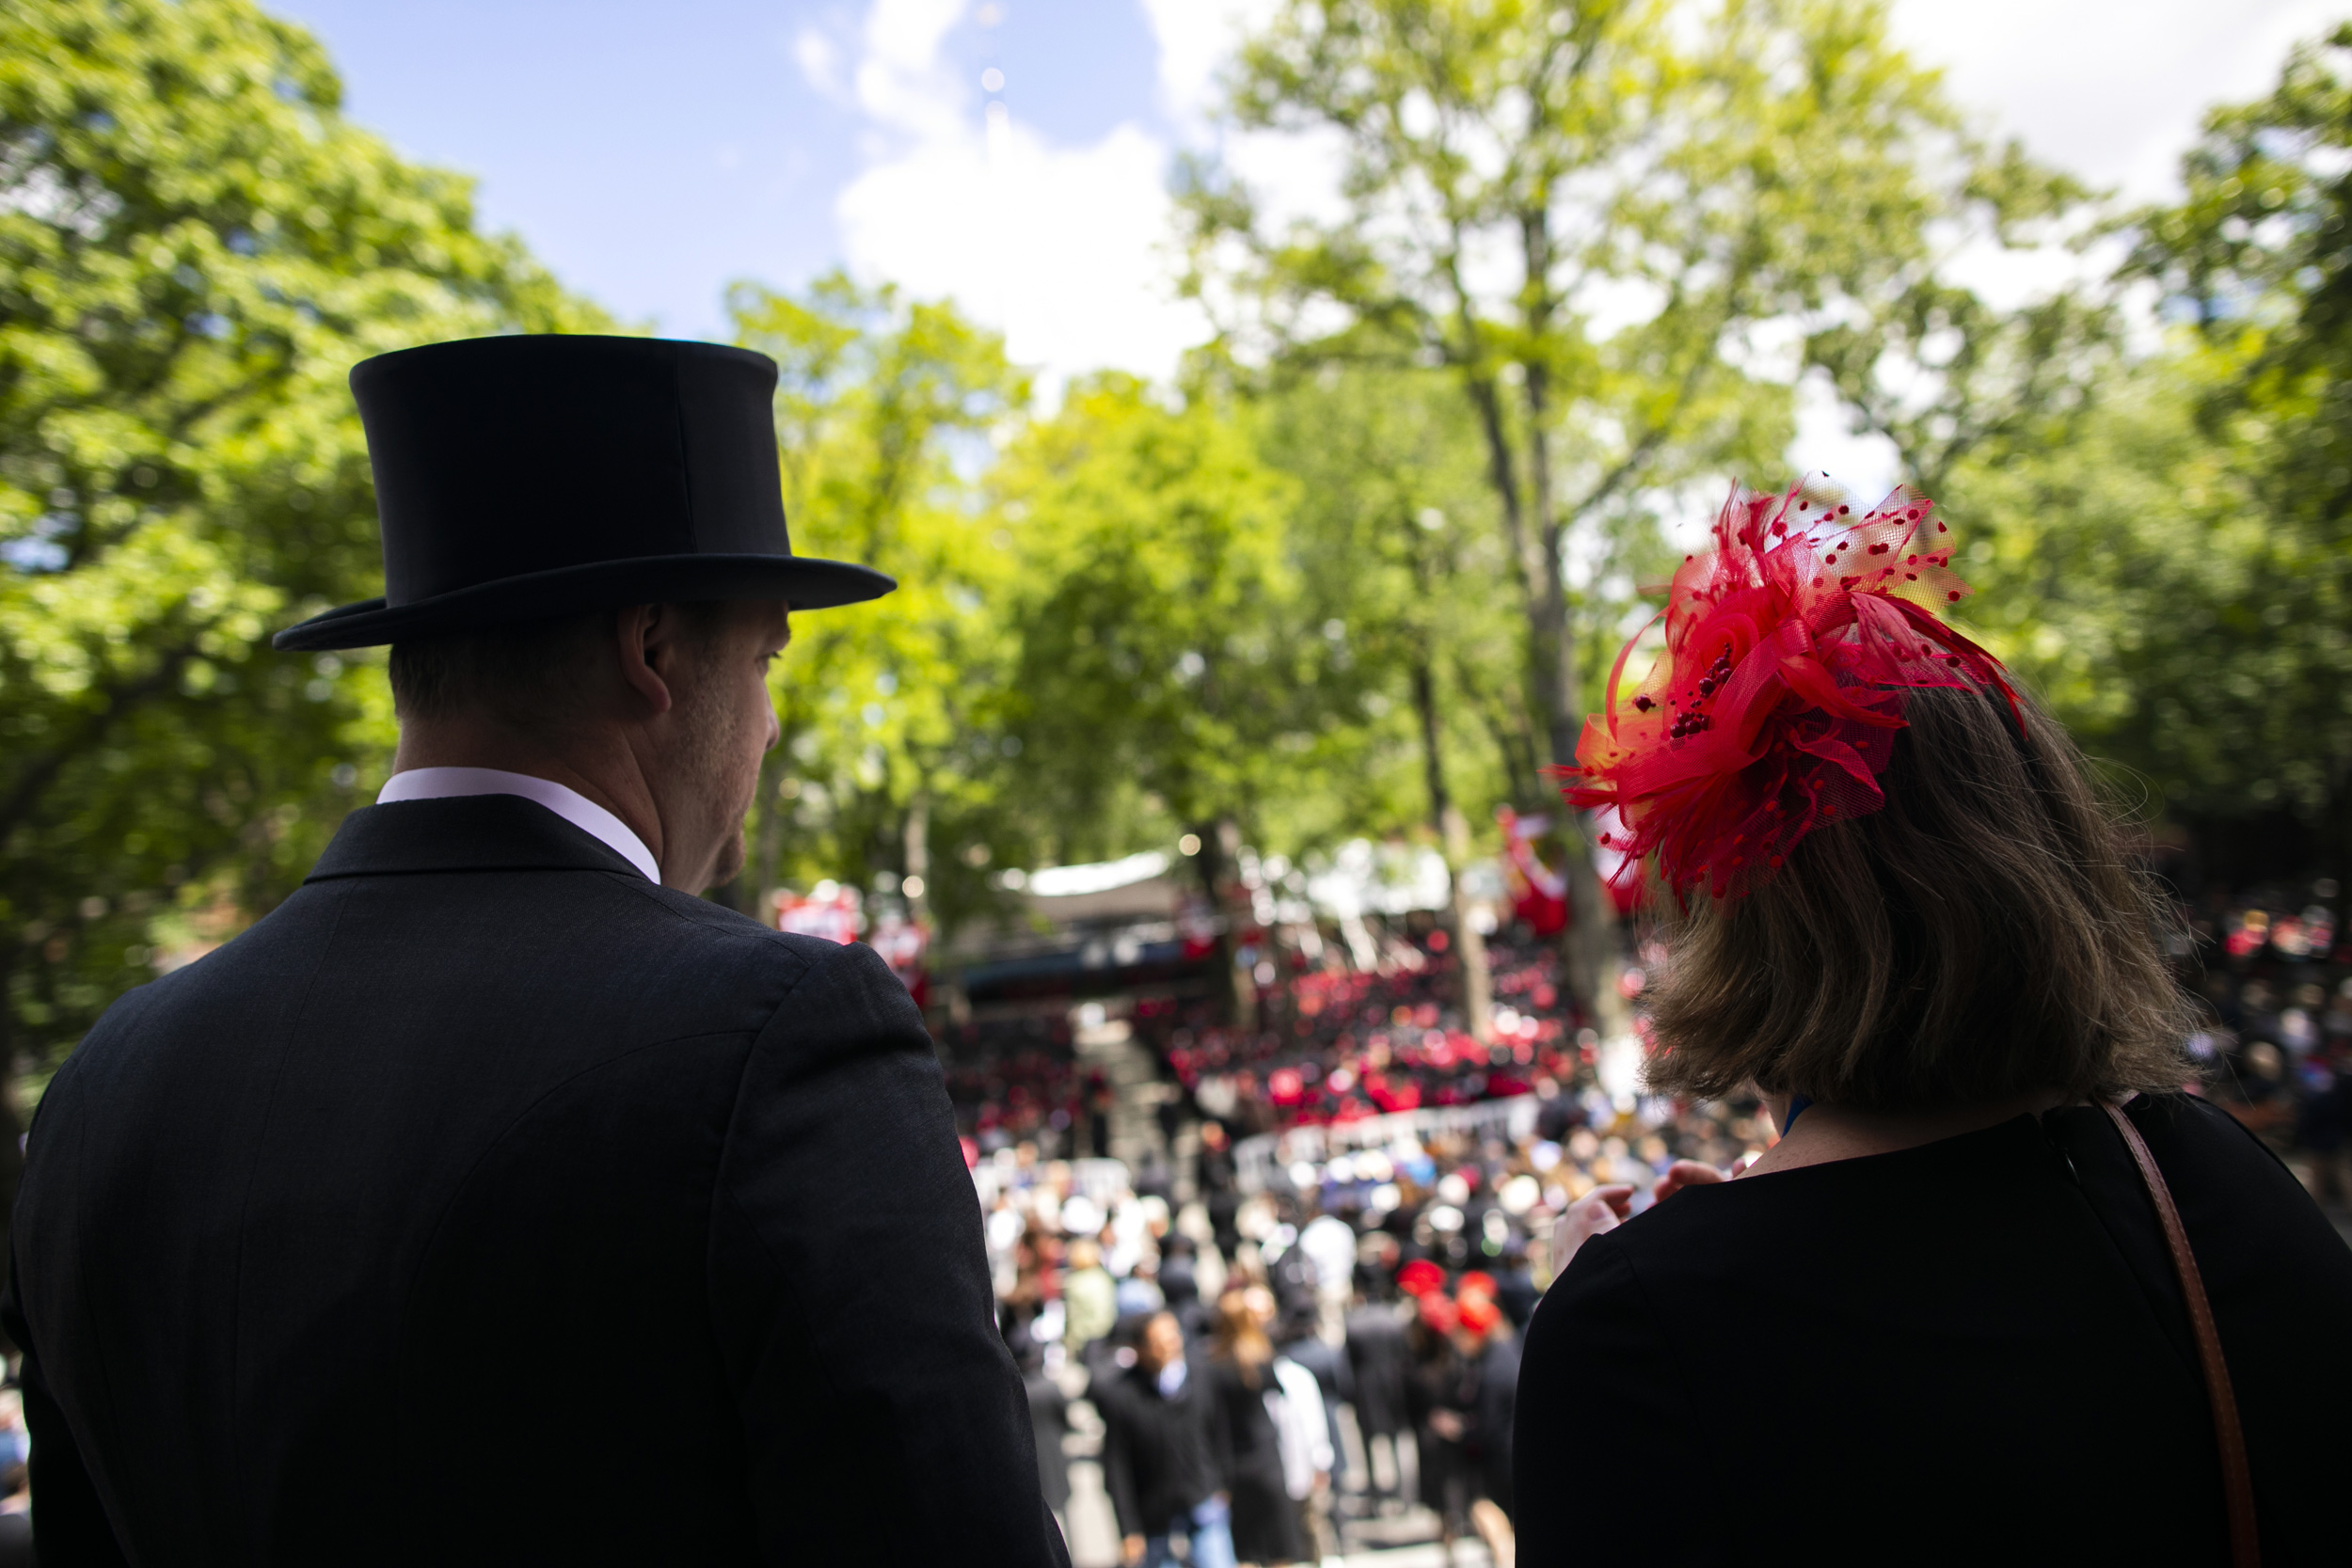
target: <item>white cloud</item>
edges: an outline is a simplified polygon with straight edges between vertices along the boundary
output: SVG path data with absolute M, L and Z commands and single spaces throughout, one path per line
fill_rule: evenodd
M 821 95 L 835 102 L 846 101 L 848 94 L 840 74 L 840 51 L 833 40 L 816 28 L 804 28 L 796 35 L 791 45 L 794 59 L 807 83 Z
M 985 110 L 946 46 L 972 15 L 968 0 L 873 0 L 852 38 L 812 30 L 798 35 L 793 53 L 813 87 L 854 101 L 866 119 L 865 166 L 838 194 L 836 209 L 847 261 L 864 275 L 893 279 L 923 296 L 953 295 L 977 316 L 1006 331 L 1012 355 L 1041 371 L 1049 396 L 1068 375 L 1105 365 L 1164 378 L 1210 328 L 1200 309 L 1174 297 L 1167 172 L 1179 145 L 1212 147 L 1260 193 L 1268 213 L 1334 215 L 1339 149 L 1333 139 L 1236 135 L 1210 121 L 1221 70 L 1238 39 L 1270 15 L 1278 0 L 1138 0 L 1157 44 L 1157 116 L 1140 114 L 1087 145 L 1057 144 L 1000 108 Z M 2265 90 L 2290 40 L 2315 35 L 2345 9 L 2345 0 L 1895 0 L 1895 33 L 1924 62 L 1947 67 L 1949 92 L 1994 129 L 2023 135 L 2038 155 L 2141 199 L 2161 196 L 2207 104 Z M 1824 391 L 1806 389 L 1791 463 L 1829 467 L 1868 489 L 1892 467 L 1878 444 L 1849 437 Z M 2057 279 L 2015 261 L 1970 260 L 1969 274 L 1997 293 L 2036 293 Z
M 1140 0 L 1159 48 L 1158 80 L 1164 112 L 1189 129 L 1198 126 L 1215 93 L 1216 74 L 1241 37 L 1271 18 L 1278 8 L 1274 0 Z
M 996 105 L 976 114 L 970 84 L 942 56 L 953 29 L 965 16 L 964 0 L 876 0 L 862 30 L 854 75 L 856 99 L 874 135 L 868 164 L 839 195 L 835 208 L 847 260 L 861 274 L 894 280 L 922 297 L 953 296 L 977 317 L 1005 330 L 1011 356 L 1039 370 L 1049 400 L 1070 375 L 1104 366 L 1166 378 L 1186 348 L 1206 339 L 1210 326 L 1199 309 L 1175 297 L 1168 172 L 1176 149 L 1167 136 L 1133 119 L 1086 146 L 1057 145 Z M 1160 44 L 1159 78 L 1164 117 L 1181 126 L 1200 127 L 1215 67 L 1232 48 L 1237 16 L 1265 0 L 1143 0 Z
M 998 114 L 979 136 L 930 139 L 866 170 L 841 196 L 837 215 L 852 264 L 927 297 L 953 294 L 972 314 L 1005 330 L 1011 357 L 1040 369 L 1049 400 L 1071 374 L 1104 366 L 1165 377 L 1184 349 L 1207 336 L 1200 312 L 1174 299 L 1164 245 L 1170 214 L 1163 182 L 1169 150 L 1134 125 L 1121 125 L 1091 147 L 1060 148 Z
M 2343 0 L 1895 0 L 1894 34 L 1924 63 L 1946 67 L 1949 93 L 2044 159 L 2138 200 L 2158 199 L 2172 188 L 2179 154 L 2194 136 L 2202 115 L 2215 102 L 2252 98 L 2270 88 L 2291 42 L 2317 36 L 2352 12 Z

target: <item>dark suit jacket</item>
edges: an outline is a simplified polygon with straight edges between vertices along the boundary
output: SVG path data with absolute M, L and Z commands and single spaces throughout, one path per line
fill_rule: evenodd
M 1197 1355 L 1189 1361 L 1187 1380 L 1173 1400 L 1160 1394 L 1155 1376 L 1136 1366 L 1120 1370 L 1094 1384 L 1089 1393 L 1105 1422 L 1103 1474 L 1122 1535 L 1163 1536 L 1222 1485 L 1223 1463 L 1216 1448 L 1214 1395 L 1205 1386 L 1205 1361 Z
M 2121 1136 L 2102 1111 L 2079 1106 L 1892 1153 L 1690 1188 L 1583 1245 L 1534 1316 L 1519 1382 L 1515 1458 L 1519 1560 L 1529 1568 L 1638 1560 L 1653 1564 L 2224 1563 L 2223 1486 L 2194 1338 L 2153 1208 Z M 2352 1255 L 2298 1183 L 2262 1145 L 2214 1106 L 2177 1096 L 2134 1101 L 2129 1111 L 2163 1169 L 2200 1261 L 2243 1421 L 2266 1568 L 2343 1561 L 2343 1416 L 2352 1398 Z
M 39 1110 L 16 1215 L 8 1328 L 24 1349 L 38 1528 L 44 1563 L 1064 1563 L 1039 1486 L 1025 1389 L 995 1330 L 977 1211 L 930 1043 L 906 993 L 872 950 L 781 934 L 705 901 L 653 886 L 600 843 L 531 801 L 481 796 L 356 811 L 301 891 L 225 948 L 120 1000 L 57 1074 Z

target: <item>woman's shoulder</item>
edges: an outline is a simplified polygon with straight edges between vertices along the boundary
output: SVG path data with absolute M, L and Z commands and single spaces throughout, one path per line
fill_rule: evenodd
M 2221 1108 L 2194 1095 L 2138 1097 L 2125 1111 L 2151 1151 L 2214 1294 L 2280 1292 L 2277 1299 L 2332 1315 L 2352 1313 L 2352 1251 L 2304 1186 L 2267 1145 Z M 2065 1150 L 2086 1193 L 2115 1228 L 2119 1210 L 2135 1228 L 2155 1234 L 2134 1158 L 2105 1112 L 2079 1106 L 2046 1117 L 2053 1139 Z

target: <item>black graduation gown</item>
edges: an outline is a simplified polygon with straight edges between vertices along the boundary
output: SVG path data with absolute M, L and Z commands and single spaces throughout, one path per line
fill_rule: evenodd
M 872 950 L 781 934 L 708 902 L 654 886 L 593 837 L 529 800 L 485 796 L 376 806 L 353 813 L 304 888 L 225 948 L 119 1001 L 56 1077 L 38 1113 L 16 1216 L 8 1329 L 24 1349 L 38 1532 L 49 1563 L 1064 1563 L 1041 1499 L 1025 1391 L 995 1328 L 977 1210 L 932 1047 L 906 993 Z
M 1692 1188 L 1584 1245 L 1536 1311 L 1524 1347 L 1514 1453 L 1520 1560 L 1530 1568 L 1636 1560 L 1655 1564 L 2090 1562 L 2204 1565 L 2226 1561 L 2222 1485 L 2195 1342 L 2153 1212 L 2121 1136 L 2102 1111 L 2079 1106 L 1898 1152 Z M 2277 1158 L 2221 1111 L 2196 1100 L 2169 1096 L 2130 1107 L 2182 1211 L 2217 1322 L 2245 1431 L 2267 1568 L 2342 1560 L 2343 1413 L 2352 1405 L 2352 1254 Z

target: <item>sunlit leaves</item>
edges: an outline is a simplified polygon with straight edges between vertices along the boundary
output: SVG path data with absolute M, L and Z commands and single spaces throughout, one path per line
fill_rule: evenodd
M 8 974 L 7 1044 L 52 1056 L 122 987 L 144 977 L 158 935 L 191 931 L 174 911 L 198 905 L 258 913 L 296 881 L 365 777 L 378 777 L 389 730 L 379 674 L 369 660 L 271 654 L 267 633 L 303 613 L 375 592 L 380 577 L 365 446 L 344 381 L 352 362 L 382 349 L 496 330 L 595 328 L 603 318 L 567 299 L 513 244 L 476 231 L 465 180 L 408 164 L 339 118 L 336 78 L 310 38 L 237 0 L 25 0 L 0 12 L 0 969 Z
M 866 562 L 898 577 L 901 587 L 882 601 L 796 617 L 793 646 L 775 677 L 786 734 L 753 820 L 754 879 L 783 876 L 797 882 L 908 870 L 908 821 L 943 847 L 930 861 L 930 897 L 950 921 L 987 901 L 979 865 L 951 853 L 1005 835 L 993 810 L 1005 779 L 1003 686 L 1012 663 L 1014 563 L 1000 524 L 980 511 L 979 477 L 1028 400 L 1027 376 L 1006 358 L 1001 337 L 977 326 L 947 302 L 909 302 L 888 286 L 867 289 L 835 273 L 792 296 L 744 284 L 730 296 L 740 341 L 779 360 L 778 429 L 795 550 Z

